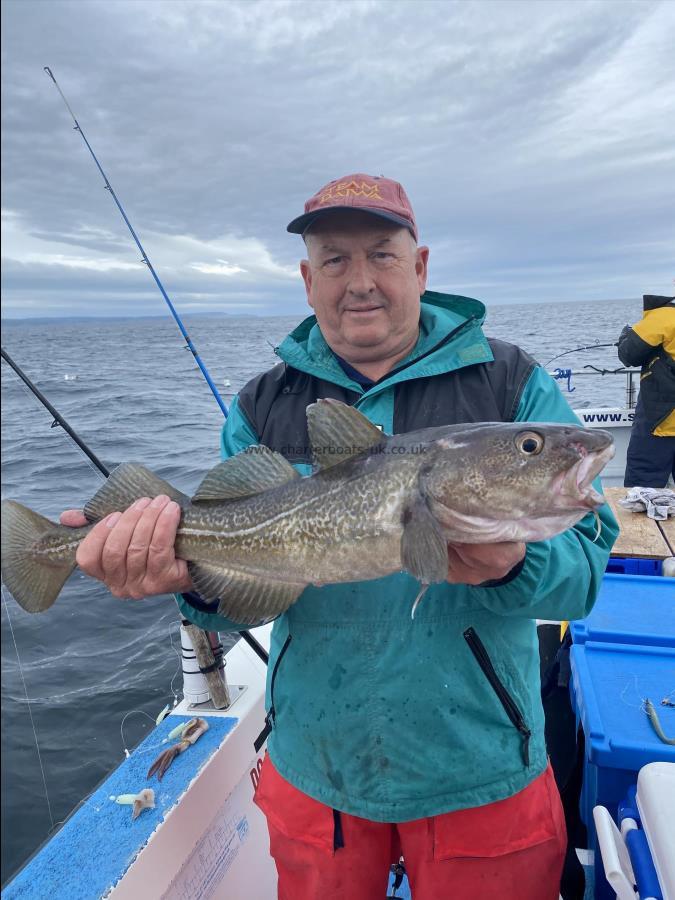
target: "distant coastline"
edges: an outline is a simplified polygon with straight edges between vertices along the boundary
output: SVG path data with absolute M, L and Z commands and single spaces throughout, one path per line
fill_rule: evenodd
M 48 316 L 2 317 L 0 320 L 3 325 L 8 324 L 30 323 L 35 324 L 59 322 L 72 323 L 115 321 L 126 321 L 130 320 L 139 321 L 167 319 L 167 313 L 151 315 L 83 316 L 82 315 L 74 316 L 60 315 Z M 183 314 L 183 319 L 206 318 L 219 318 L 223 317 L 232 318 L 267 318 L 271 316 L 248 313 L 230 313 L 218 311 L 208 311 L 210 312 L 187 313 Z
M 0 322 L 8 325 L 28 323 L 37 324 L 59 322 L 81 323 L 111 321 L 141 321 L 167 319 L 167 313 L 148 315 L 85 316 L 81 315 L 74 316 L 60 315 L 47 316 L 1 317 Z M 642 302 L 641 296 L 633 298 L 598 298 L 594 299 L 582 298 L 571 300 L 552 300 L 548 301 L 528 300 L 497 301 L 483 300 L 488 308 L 538 304 L 543 302 L 558 305 L 609 303 L 625 303 L 634 302 L 638 304 L 641 310 Z M 184 319 L 207 318 L 257 319 L 264 318 L 297 318 L 299 313 L 291 311 L 285 313 L 273 314 L 268 312 L 254 313 L 234 313 L 217 310 L 197 312 L 186 312 L 182 314 Z

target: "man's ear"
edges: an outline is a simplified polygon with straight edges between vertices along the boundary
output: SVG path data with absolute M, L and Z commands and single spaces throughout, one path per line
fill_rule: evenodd
M 429 248 L 426 246 L 419 246 L 416 250 L 416 254 L 415 269 L 418 280 L 420 295 L 424 294 L 426 288 L 428 269 Z
M 300 270 L 306 290 L 307 300 L 310 307 L 313 308 L 313 304 L 311 298 L 312 272 L 309 260 L 300 260 Z

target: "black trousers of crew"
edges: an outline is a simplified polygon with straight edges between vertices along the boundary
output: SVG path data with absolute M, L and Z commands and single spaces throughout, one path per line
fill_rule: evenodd
M 671 474 L 675 481 L 675 437 L 659 437 L 652 434 L 652 430 L 655 426 L 647 420 L 639 396 L 635 414 L 627 454 L 627 462 L 624 481 L 624 487 L 641 487 L 664 488 Z

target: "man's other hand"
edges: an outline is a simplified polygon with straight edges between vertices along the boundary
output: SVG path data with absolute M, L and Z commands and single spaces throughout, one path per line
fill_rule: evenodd
M 475 585 L 504 578 L 525 557 L 526 545 L 521 542 L 500 542 L 491 544 L 475 544 L 453 543 L 448 544 L 448 582 Z
M 163 494 L 155 498 L 141 498 L 124 512 L 114 512 L 96 524 L 78 547 L 76 558 L 78 566 L 87 574 L 103 582 L 116 597 L 137 599 L 158 594 L 191 591 L 193 587 L 186 561 L 175 557 L 174 545 L 181 512 L 179 505 Z M 73 527 L 79 527 L 88 524 L 81 510 L 66 510 L 60 517 L 61 524 Z

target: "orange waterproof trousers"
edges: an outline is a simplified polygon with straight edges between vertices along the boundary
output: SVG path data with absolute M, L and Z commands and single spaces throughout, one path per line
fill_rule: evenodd
M 270 850 L 278 871 L 278 900 L 384 900 L 390 866 L 403 854 L 413 900 L 558 900 L 560 879 L 566 846 L 566 829 L 561 804 L 551 767 L 524 789 L 510 798 L 479 807 L 396 824 L 379 823 L 335 811 L 307 796 L 282 778 L 266 755 L 254 799 L 267 818 L 270 837 Z

